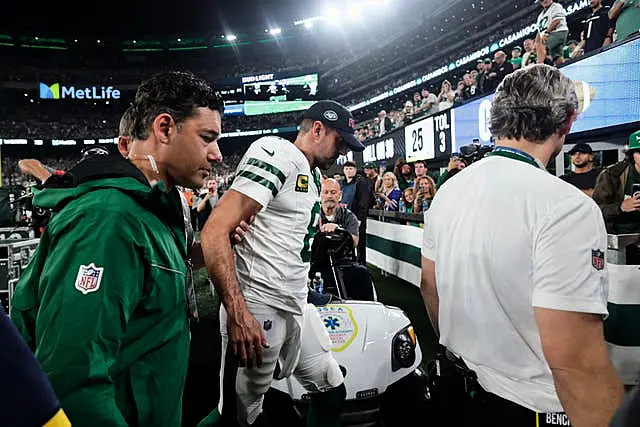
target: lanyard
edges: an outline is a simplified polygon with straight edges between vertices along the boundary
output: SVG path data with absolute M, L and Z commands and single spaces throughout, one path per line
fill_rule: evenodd
M 500 156 L 524 162 L 534 166 L 537 168 L 541 168 L 540 164 L 536 160 L 534 157 L 524 151 L 509 147 L 496 146 L 493 151 L 487 154 L 487 156 Z

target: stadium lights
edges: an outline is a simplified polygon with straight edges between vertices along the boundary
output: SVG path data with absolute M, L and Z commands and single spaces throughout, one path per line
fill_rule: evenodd
M 340 13 L 337 8 L 331 7 L 327 9 L 327 18 L 331 23 L 335 23 L 339 21 L 340 19 Z
M 37 40 L 35 41 L 39 40 L 39 37 L 35 36 L 37 37 L 34 37 L 34 40 Z
M 355 5 L 351 5 L 348 12 L 349 16 L 353 19 L 356 19 L 360 17 L 361 11 L 360 7 L 354 4 Z
M 101 42 L 101 40 L 98 39 L 97 42 L 99 45 Z
M 237 36 L 233 34 L 229 34 L 225 36 L 224 37 L 229 41 L 233 41 L 237 40 Z
M 307 29 L 311 29 L 313 26 L 313 22 L 309 21 L 304 23 L 304 27 Z
M 178 38 L 177 41 L 180 42 L 183 40 L 180 38 Z
M 74 42 L 76 43 L 79 41 L 76 39 L 74 39 Z
M 132 41 L 134 45 L 135 44 L 138 42 L 135 40 Z
M 270 29 L 269 32 L 272 35 L 280 35 L 282 32 L 281 28 L 272 28 L 274 29 Z

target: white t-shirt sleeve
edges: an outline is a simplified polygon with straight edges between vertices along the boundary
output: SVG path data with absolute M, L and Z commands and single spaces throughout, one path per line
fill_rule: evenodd
M 287 151 L 287 145 L 275 138 L 261 138 L 251 145 L 237 168 L 236 175 L 231 188 L 251 198 L 264 207 L 278 194 L 291 171 L 291 157 Z
M 566 201 L 555 207 L 552 213 L 543 218 L 536 232 L 533 251 L 533 280 L 532 305 L 536 307 L 584 313 L 607 314 L 608 276 L 605 259 L 607 247 L 607 236 L 603 219 L 600 211 L 595 202 L 585 197 L 569 197 Z
M 435 241 L 435 233 L 433 217 L 433 212 L 432 208 L 424 212 L 424 222 L 423 239 L 423 243 L 421 253 L 423 257 L 432 261 L 435 261 L 436 250 Z
M 558 3 L 553 3 L 551 7 L 552 8 L 549 12 L 549 14 L 550 22 L 557 19 L 564 19 L 566 15 L 565 11 L 563 7 L 563 6 Z

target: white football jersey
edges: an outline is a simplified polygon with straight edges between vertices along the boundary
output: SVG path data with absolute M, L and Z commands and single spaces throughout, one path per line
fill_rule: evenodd
M 307 296 L 307 280 L 310 264 L 312 240 L 318 226 L 320 214 L 320 194 L 321 176 L 318 169 L 311 170 L 309 162 L 302 152 L 290 141 L 277 137 L 270 136 L 259 139 L 252 144 L 239 164 L 231 189 L 239 192 L 257 201 L 263 208 L 257 216 L 251 230 L 240 244 L 235 246 L 237 275 L 245 299 L 302 315 Z
M 561 4 L 553 2 L 549 7 L 545 9 L 540 13 L 538 17 L 537 22 L 538 31 L 542 32 L 547 30 L 552 21 L 558 19 L 562 20 L 560 24 L 553 32 L 564 31 L 568 31 L 568 29 L 565 10 Z

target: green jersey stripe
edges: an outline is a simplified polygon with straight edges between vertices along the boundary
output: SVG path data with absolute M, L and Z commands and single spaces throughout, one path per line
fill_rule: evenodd
M 254 158 L 249 158 L 246 163 L 249 165 L 255 166 L 268 172 L 276 176 L 283 185 L 286 180 L 286 176 L 277 168 L 261 160 Z
M 254 173 L 247 171 L 240 171 L 237 176 L 246 178 L 257 183 L 262 185 L 271 191 L 273 197 L 276 197 L 278 190 L 274 184 L 270 181 Z

